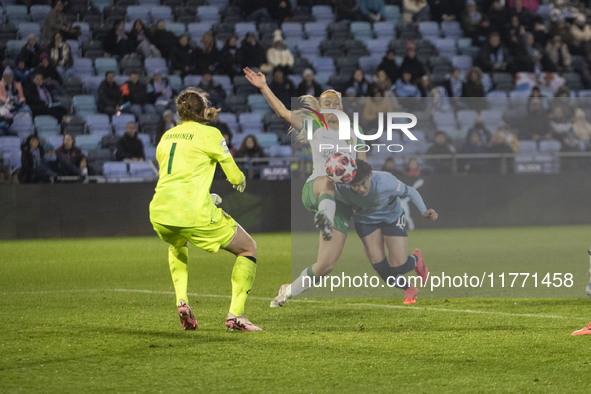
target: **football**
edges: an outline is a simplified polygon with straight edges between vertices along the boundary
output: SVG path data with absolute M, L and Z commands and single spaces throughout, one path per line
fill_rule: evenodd
M 334 182 L 338 184 L 345 184 L 351 182 L 355 177 L 357 168 L 355 160 L 350 155 L 343 153 L 338 153 L 338 152 L 329 157 L 326 163 L 326 175 Z

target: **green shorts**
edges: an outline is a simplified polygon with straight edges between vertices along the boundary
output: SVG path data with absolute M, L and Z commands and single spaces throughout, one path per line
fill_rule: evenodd
M 335 229 L 346 235 L 348 234 L 349 223 L 352 216 L 352 211 L 351 207 L 337 200 L 336 203 L 336 208 L 334 226 Z M 318 201 L 314 195 L 313 188 L 314 180 L 309 180 L 304 186 L 302 190 L 302 201 L 307 210 L 315 214 L 318 210 Z
M 231 216 L 224 212 L 221 208 L 217 208 L 218 214 L 216 219 L 211 221 L 208 225 L 201 227 L 178 227 L 151 222 L 155 231 L 161 239 L 175 247 L 182 247 L 187 241 L 200 248 L 208 252 L 213 253 L 217 252 L 220 248 L 225 248 L 232 242 L 237 230 L 237 223 Z

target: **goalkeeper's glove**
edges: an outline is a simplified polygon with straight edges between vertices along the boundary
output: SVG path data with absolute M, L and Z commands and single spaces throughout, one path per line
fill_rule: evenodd
M 217 206 L 222 203 L 222 197 L 215 193 L 211 193 L 212 202 Z
M 237 185 L 233 185 L 233 188 L 237 190 L 237 191 L 241 193 L 245 190 L 246 186 L 246 179 L 244 179 L 241 183 Z

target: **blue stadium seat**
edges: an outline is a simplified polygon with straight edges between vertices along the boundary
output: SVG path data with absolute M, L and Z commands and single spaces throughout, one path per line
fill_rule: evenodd
M 82 80 L 89 76 L 94 76 L 94 69 L 92 59 L 88 58 L 80 57 L 74 57 L 73 73 Z
M 128 6 L 126 15 L 127 21 L 132 22 L 139 19 L 145 24 L 150 24 L 151 20 L 150 13 L 150 8 L 143 6 Z
M 321 22 L 309 22 L 304 24 L 304 30 L 306 34 L 309 39 L 324 39 L 326 36 L 329 22 L 323 21 Z
M 519 153 L 537 153 L 538 149 L 537 142 L 532 140 L 522 140 L 520 141 L 519 142 Z
M 459 55 L 452 57 L 452 65 L 460 69 L 462 73 L 465 73 L 468 69 L 472 67 L 473 63 L 472 57 L 468 56 Z
M 28 135 L 33 132 L 34 128 L 33 120 L 31 116 L 28 112 L 20 112 L 13 116 L 12 123 L 9 130 L 20 135 L 21 133 Z
M 444 38 L 435 40 L 435 45 L 437 49 L 440 56 L 445 57 L 449 59 L 453 58 L 457 52 L 455 39 L 451 38 Z
M 98 99 L 98 89 L 100 85 L 100 83 L 104 80 L 104 76 L 100 75 L 96 76 L 88 76 L 83 79 L 84 82 L 83 82 L 86 93 L 92 95 L 97 99 Z
M 395 38 L 395 24 L 391 21 L 385 21 L 383 22 L 378 22 L 374 23 L 373 28 L 376 37 L 379 38 L 384 37 L 390 40 Z
M 150 135 L 145 133 L 138 133 L 137 136 L 140 141 L 142 141 L 144 148 L 151 146 L 152 144 Z
M 48 115 L 39 115 L 34 118 L 34 122 L 36 133 L 42 133 L 57 134 L 60 132 L 60 128 L 56 118 L 52 116 Z
M 81 149 L 85 151 L 87 151 L 90 149 L 96 149 L 100 147 L 101 137 L 96 135 L 89 135 L 84 134 L 76 136 L 76 145 Z
M 311 13 L 313 17 L 314 17 L 316 21 L 328 21 L 330 22 L 334 20 L 335 16 L 333 11 L 331 7 L 326 5 L 314 5 L 316 6 L 312 6 Z
M 110 132 L 112 129 L 110 121 L 109 116 L 105 114 L 88 114 L 85 118 L 86 124 L 88 129 L 90 133 L 97 129 L 108 129 Z
M 399 6 L 393 5 L 386 5 L 384 8 L 384 14 L 385 18 L 387 21 L 391 21 L 397 23 L 400 19 L 400 10 Z
M 114 129 L 116 129 L 119 127 L 123 127 L 125 128 L 129 122 L 135 122 L 136 120 L 134 114 L 123 113 L 121 114 L 116 116 L 112 116 L 111 123 Z
M 116 74 L 120 73 L 119 72 L 119 68 L 116 59 L 112 57 L 104 58 L 95 58 L 94 63 L 95 70 L 97 75 L 103 77 L 107 71 L 112 71 Z
M 302 24 L 298 22 L 285 22 L 281 25 L 281 29 L 283 34 L 286 38 L 295 39 L 299 40 L 304 39 L 304 32 Z
M 231 113 L 220 112 L 219 115 L 219 121 L 228 125 L 231 130 L 237 130 L 238 126 L 238 123 L 235 114 Z
M 130 162 L 129 165 L 129 172 L 131 175 L 138 176 L 153 176 L 155 175 L 152 167 L 148 161 L 144 161 L 140 162 Z
M 72 25 L 75 27 L 79 27 L 80 29 L 81 34 L 78 38 L 79 42 L 84 42 L 92 39 L 92 34 L 90 30 L 90 25 L 86 22 L 74 22 Z
M 21 51 L 22 47 L 26 44 L 26 40 L 8 40 L 6 43 L 6 57 L 9 59 L 15 59 Z
M 200 42 L 202 36 L 212 28 L 213 22 L 194 22 L 188 24 L 187 29 L 188 33 L 191 37 L 194 42 Z
M 147 73 L 150 78 L 154 73 L 159 72 L 163 75 L 168 74 L 168 68 L 167 64 L 166 59 L 162 58 L 146 58 L 144 62 L 144 66 Z
M 199 20 L 203 22 L 208 21 L 212 21 L 210 22 L 214 23 L 218 22 L 219 18 L 219 11 L 218 7 L 214 6 L 200 6 L 198 7 L 197 8 L 197 14 L 199 18 Z
M 258 113 L 243 113 L 239 115 L 239 123 L 243 133 L 249 134 L 258 133 L 262 132 L 264 128 L 262 121 L 262 115 Z
M 369 40 L 366 42 L 366 46 L 371 55 L 379 55 L 384 56 L 388 48 L 390 41 L 390 37 L 380 37 L 375 39 Z
M 110 161 L 103 163 L 103 173 L 105 176 L 124 177 L 128 175 L 127 163 L 123 162 Z
M 26 40 L 29 35 L 32 34 L 36 37 L 37 40 L 39 40 L 41 35 L 41 27 L 39 23 L 37 22 L 23 22 L 18 24 L 18 27 L 19 37 Z
M 279 143 L 277 134 L 272 133 L 258 133 L 260 134 L 256 134 L 257 139 L 260 146 L 265 149 L 278 144 Z
M 372 56 L 365 56 L 358 59 L 359 66 L 366 74 L 371 75 L 375 74 L 380 63 L 381 63 L 382 57 L 378 55 L 374 55 Z
M 539 151 L 544 153 L 559 152 L 561 149 L 561 144 L 559 141 L 555 140 L 541 140 L 539 146 Z
M 450 21 L 448 22 L 442 22 L 441 25 L 441 30 L 445 38 L 458 39 L 464 36 L 460 23 L 456 21 Z
M 93 95 L 77 95 L 73 97 L 72 102 L 74 110 L 77 115 L 83 116 L 96 113 L 96 101 Z
M 372 25 L 368 22 L 352 22 L 350 25 L 350 31 L 353 36 L 356 40 L 366 41 L 373 38 Z
M 20 149 L 21 142 L 19 138 L 20 137 L 12 136 L 0 136 L 0 152 L 9 151 L 15 149 L 21 150 Z
M 435 123 L 438 127 L 443 126 L 452 126 L 456 127 L 457 126 L 455 118 L 453 112 L 443 112 L 435 111 L 433 114 L 433 119 Z
M 166 30 L 171 32 L 177 36 L 178 36 L 182 35 L 186 33 L 187 29 L 186 25 L 184 23 L 166 22 Z
M 200 82 L 203 76 L 199 75 L 186 75 L 184 78 L 183 82 L 183 86 L 186 87 L 196 87 Z
M 182 90 L 183 86 L 183 83 L 180 76 L 176 75 L 170 75 L 167 77 L 170 85 L 173 91 L 178 93 Z
M 310 39 L 306 40 L 301 40 L 298 45 L 298 50 L 303 57 L 312 59 L 319 56 L 320 52 L 319 48 L 321 40 L 317 39 Z
M 66 42 L 70 48 L 71 56 L 75 57 L 79 57 L 80 55 L 80 45 L 77 40 L 66 40 Z
M 313 66 L 317 73 L 326 73 L 333 74 L 337 71 L 336 70 L 333 58 L 328 57 L 315 57 L 312 62 L 312 66 Z
M 247 96 L 247 102 L 252 112 L 257 113 L 264 114 L 270 111 L 271 109 L 268 103 L 262 94 L 252 94 Z
M 257 33 L 257 28 L 255 23 L 253 22 L 239 22 L 235 24 L 235 33 L 237 37 L 239 42 L 245 37 L 247 33 Z
M 157 6 L 160 4 L 160 0 L 138 0 L 138 5 L 143 6 L 149 8 L 151 8 L 151 6 Z
M 40 5 L 36 4 L 38 5 L 32 5 L 30 8 L 30 18 L 32 22 L 43 23 L 46 16 L 50 11 L 51 9 L 52 8 L 48 5 Z
M 29 19 L 27 7 L 23 5 L 8 5 L 5 10 L 6 12 L 6 16 L 7 22 L 9 22 L 16 26 L 20 23 L 27 22 Z
M 174 20 L 171 7 L 167 6 L 161 6 L 157 5 L 150 8 L 150 14 L 151 18 L 154 23 L 159 20 L 161 19 L 167 22 L 173 22 Z
M 63 143 L 63 136 L 61 135 L 52 135 L 54 136 L 50 136 L 45 142 L 52 146 L 54 150 L 58 149 Z
M 437 40 L 435 39 L 440 38 L 441 34 L 439 26 L 437 22 L 431 21 L 423 21 L 419 23 L 419 31 L 424 39 L 428 39 L 432 41 Z

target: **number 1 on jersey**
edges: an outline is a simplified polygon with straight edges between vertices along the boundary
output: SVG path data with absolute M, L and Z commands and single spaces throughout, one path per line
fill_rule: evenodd
M 172 164 L 177 143 L 175 143 L 177 142 L 173 143 L 170 151 L 168 165 L 168 174 L 171 174 L 172 166 Z

